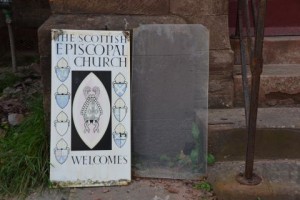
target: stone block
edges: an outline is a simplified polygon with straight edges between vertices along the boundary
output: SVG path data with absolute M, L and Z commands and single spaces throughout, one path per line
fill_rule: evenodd
M 209 61 L 210 65 L 210 75 L 222 75 L 226 77 L 232 77 L 233 73 L 233 51 L 229 50 L 211 50 L 210 53 L 210 57 Z
M 46 120 L 46 125 L 49 125 L 45 127 L 50 127 L 50 114 L 49 116 L 50 111 L 51 101 L 51 63 L 51 57 L 49 56 L 41 56 L 40 59 L 41 74 L 43 85 L 43 104 L 45 112 L 46 117 L 45 122 Z M 48 129 L 46 129 L 46 132 L 48 133 L 51 131 Z
M 29 0 L 25 1 L 21 0 L 14 0 L 12 5 L 13 19 L 14 23 L 20 24 L 23 27 L 34 27 L 34 28 L 38 27 L 49 17 L 51 12 L 48 0 L 38 0 L 40 1 L 33 0 Z
M 210 75 L 209 86 L 209 107 L 212 108 L 228 108 L 233 106 L 233 82 L 231 77 L 227 77 L 222 75 Z
M 280 36 L 276 37 L 265 37 L 264 40 L 263 55 L 265 65 L 266 64 L 299 64 L 300 62 L 300 37 L 298 36 Z M 234 63 L 237 64 L 241 64 L 240 57 L 240 49 L 239 40 L 237 39 L 231 39 L 231 45 L 232 49 L 234 52 Z
M 279 65 L 268 65 L 264 65 L 263 70 L 261 77 L 259 99 L 259 106 L 266 106 L 291 105 L 300 104 L 300 65 L 291 64 L 289 65 L 283 64 Z M 240 73 L 235 73 L 234 78 L 234 85 L 235 97 L 234 101 L 235 106 L 244 106 L 243 99 L 242 78 Z M 251 77 L 248 69 L 248 81 L 250 86 L 251 81 Z
M 51 29 L 68 29 L 95 30 L 95 26 L 97 30 L 106 30 L 104 29 L 113 30 L 129 30 L 137 27 L 142 24 L 184 24 L 187 22 L 180 17 L 174 16 L 139 16 L 117 15 L 100 15 L 96 16 L 82 15 L 53 15 L 38 29 L 39 43 L 39 52 L 41 56 L 50 56 L 51 52 L 51 35 L 50 33 Z
M 183 16 L 196 16 L 207 15 L 211 14 L 212 11 L 211 0 L 170 0 L 170 12 L 173 14 L 175 14 Z
M 228 7 L 229 3 L 228 5 L 228 0 L 211 0 L 212 9 L 211 14 L 216 15 L 228 15 L 229 13 Z
M 170 0 L 170 13 L 175 14 L 183 16 L 194 16 L 213 15 L 228 15 L 228 1 L 220 0 Z
M 229 49 L 231 49 L 230 44 L 229 35 L 228 20 L 228 16 L 226 15 L 221 15 L 217 16 L 212 15 L 208 16 L 198 16 L 186 17 L 186 18 L 189 23 L 196 24 L 201 24 L 205 26 L 209 29 L 210 33 L 210 50 Z
M 142 15 L 165 15 L 169 13 L 169 0 L 89 0 L 88 2 L 84 0 L 53 0 L 50 1 L 52 12 L 55 14 L 118 14 L 137 15 L 141 14 Z

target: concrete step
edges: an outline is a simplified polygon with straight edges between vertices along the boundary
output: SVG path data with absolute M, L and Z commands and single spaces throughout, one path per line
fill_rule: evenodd
M 300 105 L 300 64 L 265 64 L 263 67 L 263 72 L 261 76 L 260 90 L 259 99 L 259 105 L 264 107 L 288 105 Z M 244 105 L 242 83 L 241 66 L 234 66 L 234 104 L 236 107 L 240 107 Z M 248 79 L 249 85 L 251 82 L 251 73 L 248 67 Z
M 263 55 L 265 64 L 300 64 L 300 36 L 278 36 L 276 37 L 265 37 L 264 44 Z M 231 39 L 231 45 L 232 49 L 234 52 L 234 63 L 238 65 L 240 65 L 241 64 L 240 59 L 240 53 L 239 40 L 237 39 Z
M 257 125 L 258 131 L 256 137 L 254 172 L 262 178 L 262 182 L 255 186 L 240 185 L 236 180 L 236 176 L 240 173 L 243 173 L 245 169 L 245 159 L 247 135 L 246 130 L 245 113 L 243 108 L 225 109 L 209 109 L 208 128 L 209 132 L 208 137 L 208 152 L 215 156 L 217 163 L 208 167 L 208 181 L 212 183 L 215 192 L 219 200 L 300 200 L 300 178 L 299 174 L 300 170 L 300 147 L 299 143 L 300 137 L 300 107 L 270 107 L 268 108 L 258 108 L 258 114 Z
M 256 137 L 256 146 L 255 159 L 283 159 L 287 158 L 292 159 L 300 159 L 300 147 L 299 143 L 300 139 L 300 107 L 280 108 L 259 108 L 258 113 L 257 127 L 258 129 Z M 213 154 L 217 161 L 231 161 L 244 160 L 245 158 L 247 135 L 246 130 L 244 108 L 236 108 L 232 109 L 209 109 L 209 117 L 208 152 Z
M 262 178 L 262 182 L 255 186 L 240 185 L 235 179 L 235 178 L 238 173 L 244 172 L 244 162 L 237 161 L 235 162 L 221 162 L 216 164 L 208 169 L 208 179 L 213 185 L 214 190 L 219 200 L 289 200 L 300 200 L 300 178 L 299 174 L 300 170 L 300 160 L 285 160 L 260 160 L 254 163 L 254 172 Z

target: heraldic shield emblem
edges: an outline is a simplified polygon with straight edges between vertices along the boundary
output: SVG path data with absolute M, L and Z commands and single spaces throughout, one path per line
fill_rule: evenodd
M 55 98 L 58 105 L 61 109 L 64 109 L 67 105 L 69 101 L 70 97 L 70 94 L 67 87 L 63 84 L 61 84 L 58 88 L 56 93 L 55 94 Z
M 113 107 L 113 112 L 114 116 L 119 122 L 123 121 L 126 116 L 128 108 L 125 103 L 123 99 L 119 98 L 115 103 Z
M 57 76 L 58 79 L 62 82 L 63 82 L 68 78 L 70 71 L 70 65 L 69 67 L 67 61 L 63 58 L 61 58 L 58 62 L 55 68 L 55 72 Z
M 124 126 L 122 124 L 118 124 L 115 129 L 113 133 L 113 136 L 115 144 L 120 148 L 122 148 L 126 142 L 127 138 L 127 133 Z
M 54 120 L 54 125 L 58 134 L 62 136 L 64 136 L 67 132 L 69 128 L 70 124 L 70 122 L 66 114 L 62 110 L 57 116 L 55 122 Z
M 61 164 L 65 163 L 65 162 L 67 159 L 70 152 L 70 147 L 69 149 L 68 145 L 64 139 L 60 139 L 56 145 L 55 149 L 54 150 L 55 157 L 58 163 L 59 162 Z
M 116 94 L 120 97 L 122 97 L 126 91 L 127 87 L 127 81 L 125 79 L 124 75 L 120 73 L 115 77 L 115 79 L 113 83 L 113 87 Z
M 73 108 L 73 116 L 74 124 L 78 134 L 83 142 L 91 149 L 92 149 L 97 145 L 104 135 L 108 126 L 110 119 L 110 100 L 106 90 L 103 84 L 99 78 L 92 72 L 85 77 L 79 86 L 74 97 Z

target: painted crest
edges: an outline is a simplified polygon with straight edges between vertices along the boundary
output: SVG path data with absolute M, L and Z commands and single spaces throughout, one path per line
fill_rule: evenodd
M 118 74 L 115 78 L 113 83 L 113 87 L 115 92 L 119 97 L 123 96 L 126 91 L 127 87 L 127 83 L 125 78 L 123 74 L 119 73 Z
M 91 89 L 91 87 L 87 86 L 86 86 L 83 91 L 86 100 L 81 110 L 81 114 L 84 118 L 84 127 L 85 127 L 84 131 L 85 133 L 89 133 L 91 132 L 90 127 L 91 123 L 94 126 L 92 132 L 99 132 L 99 121 L 100 117 L 102 114 L 102 109 L 99 102 L 98 103 L 98 99 L 100 92 L 100 91 L 99 87 L 95 86 Z
M 70 67 L 68 65 L 67 61 L 63 58 L 61 58 L 58 62 L 55 68 L 55 72 L 57 76 L 58 79 L 62 82 L 63 82 L 68 78 L 70 71 Z
M 58 163 L 59 162 L 61 164 L 65 163 L 65 162 L 67 159 L 70 152 L 70 147 L 69 149 L 68 145 L 64 139 L 60 139 L 56 145 L 55 149 L 54 150 L 55 157 Z
M 124 126 L 122 124 L 118 124 L 115 129 L 113 133 L 113 138 L 116 145 L 120 148 L 122 148 L 126 142 L 127 138 L 127 133 Z
M 54 120 L 54 125 L 58 134 L 62 136 L 64 136 L 67 132 L 70 125 L 70 121 L 68 119 L 67 115 L 62 110 L 57 116 L 55 122 Z
M 105 133 L 109 123 L 110 119 L 110 102 L 109 97 L 105 88 L 103 84 L 95 74 L 91 72 L 84 79 L 79 86 L 74 97 L 73 108 L 73 118 L 75 127 L 80 137 L 85 144 L 92 150 L 99 142 L 102 138 Z
M 64 109 L 67 105 L 69 101 L 70 97 L 70 93 L 68 92 L 68 88 L 63 84 L 61 84 L 57 90 L 57 92 L 55 94 L 55 98 L 58 105 L 61 109 Z
M 114 116 L 119 122 L 123 121 L 126 116 L 128 108 L 125 103 L 123 99 L 119 98 L 115 103 L 113 107 L 113 112 Z

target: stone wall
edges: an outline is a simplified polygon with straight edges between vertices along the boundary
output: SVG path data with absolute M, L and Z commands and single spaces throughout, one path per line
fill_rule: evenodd
M 25 0 L 27 1 L 21 0 L 13 0 L 12 8 L 13 14 L 13 19 L 16 26 L 21 27 L 26 27 L 37 28 L 49 17 L 50 13 L 50 9 L 48 0 Z
M 116 28 L 123 29 L 127 29 L 136 27 L 140 24 L 147 23 L 173 23 L 175 19 L 176 23 L 202 24 L 210 30 L 210 68 L 209 105 L 211 108 L 222 107 L 231 107 L 233 103 L 233 81 L 232 77 L 233 59 L 233 53 L 230 48 L 228 24 L 228 2 L 225 0 L 88 0 L 49 0 L 52 12 L 52 16 L 39 30 L 39 46 L 40 50 L 42 71 L 45 76 L 49 76 L 50 60 L 50 27 L 55 28 L 74 28 L 97 29 L 112 29 Z M 50 87 L 50 82 L 49 78 L 44 78 L 45 93 L 49 95 Z
M 12 24 L 14 32 L 16 49 L 18 51 L 34 50 L 37 51 L 37 31 L 38 27 L 42 25 L 49 16 L 50 14 L 50 8 L 48 0 L 13 0 L 12 7 Z M 5 45 L 1 45 L 0 50 L 1 55 L 9 52 L 9 42 L 8 38 L 7 29 L 4 16 L 1 11 L 0 18 L 0 41 Z
M 176 15 L 183 17 L 189 23 L 195 24 L 199 23 L 207 27 L 210 31 L 210 68 L 209 101 L 209 107 L 232 107 L 233 103 L 233 85 L 232 78 L 233 56 L 230 45 L 228 23 L 228 0 L 170 0 L 170 13 Z

